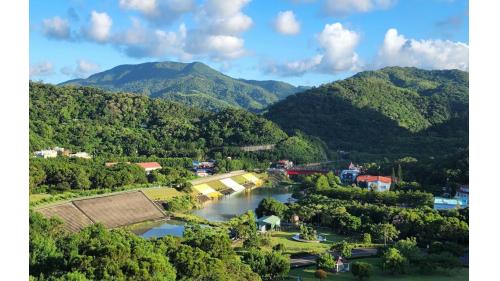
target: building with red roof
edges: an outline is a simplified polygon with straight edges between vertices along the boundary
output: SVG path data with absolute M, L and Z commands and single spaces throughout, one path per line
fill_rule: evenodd
M 382 192 L 383 191 L 389 191 L 392 181 L 391 177 L 380 176 L 364 175 L 359 175 L 361 176 L 357 176 L 356 181 L 357 185 L 361 187 L 365 187 L 371 190 Z
M 160 169 L 162 168 L 160 164 L 157 162 L 140 162 L 135 164 L 139 166 L 142 168 L 147 172 L 145 173 L 150 173 L 150 172 L 155 170 Z

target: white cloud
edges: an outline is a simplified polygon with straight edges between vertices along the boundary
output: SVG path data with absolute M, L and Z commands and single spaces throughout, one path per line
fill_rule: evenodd
M 455 69 L 468 70 L 469 64 L 469 48 L 467 44 L 460 42 L 455 42 L 447 40 L 424 40 L 408 39 L 403 35 L 398 34 L 397 30 L 393 28 L 388 30 L 385 36 L 383 44 L 380 48 L 375 63 L 375 67 L 394 66 L 411 66 L 432 69 Z
M 79 59 L 76 63 L 76 65 L 74 68 L 70 67 L 65 67 L 61 69 L 61 73 L 70 76 L 74 78 L 85 78 L 92 74 L 93 74 L 100 70 L 100 67 L 96 64 L 87 60 L 83 59 Z
M 253 20 L 241 11 L 251 0 L 235 0 L 231 1 L 221 0 L 207 0 L 205 4 L 199 9 L 195 17 L 198 27 L 187 31 L 185 50 L 194 56 L 207 56 L 217 61 L 229 60 L 239 58 L 247 53 L 244 47 L 244 40 L 241 34 L 249 29 L 253 24 Z
M 129 56 L 137 58 L 150 57 L 162 57 L 168 55 L 174 55 L 184 60 L 190 58 L 190 55 L 184 52 L 184 45 L 186 37 L 186 28 L 184 24 L 181 24 L 177 32 L 168 31 L 168 32 L 158 29 L 154 29 L 152 30 L 145 27 L 137 19 L 133 19 L 132 27 L 122 33 L 117 34 L 114 39 L 114 43 Z
M 369 12 L 373 10 L 380 9 L 386 9 L 394 5 L 398 0 L 325 0 L 324 7 L 324 12 L 331 15 L 338 16 L 342 16 L 347 15 L 353 13 L 364 13 Z
M 280 12 L 274 22 L 274 27 L 276 31 L 282 34 L 287 35 L 294 35 L 299 33 L 300 31 L 300 24 L 295 17 L 295 14 L 291 11 L 283 11 L 285 12 Z
M 101 43 L 105 42 L 109 39 L 111 32 L 112 20 L 108 14 L 104 12 L 100 13 L 92 10 L 89 25 L 85 29 L 85 33 L 88 39 Z
M 122 9 L 131 10 L 137 11 L 143 15 L 149 20 L 154 23 L 158 25 L 162 25 L 169 24 L 181 17 L 184 14 L 193 11 L 196 7 L 195 0 L 120 0 L 119 4 Z
M 50 38 L 61 39 L 69 39 L 70 37 L 70 26 L 68 21 L 61 18 L 57 16 L 49 19 L 44 19 L 42 22 L 42 31 L 44 35 Z
M 318 50 L 319 54 L 306 59 L 278 64 L 271 64 L 264 67 L 264 71 L 270 73 L 285 76 L 298 76 L 310 71 L 333 74 L 345 71 L 355 71 L 361 69 L 361 62 L 358 55 L 355 50 L 358 45 L 360 40 L 360 36 L 357 32 L 349 30 L 339 23 L 326 24 L 322 32 L 318 34 L 316 38 L 319 46 Z
M 47 76 L 53 74 L 53 68 L 54 70 L 53 64 L 47 61 L 46 61 L 30 65 L 29 73 L 30 79 L 31 77 L 42 76 Z

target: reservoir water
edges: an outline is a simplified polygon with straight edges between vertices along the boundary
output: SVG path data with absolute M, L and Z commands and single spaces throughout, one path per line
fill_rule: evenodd
M 221 222 L 229 220 L 233 217 L 244 213 L 251 209 L 253 212 L 263 198 L 270 197 L 284 203 L 291 200 L 291 193 L 288 187 L 260 187 L 248 192 L 242 192 L 212 202 L 206 203 L 204 207 L 193 211 L 193 213 L 210 221 L 216 221 Z M 146 238 L 157 237 L 161 237 L 167 235 L 171 235 L 179 237 L 183 235 L 184 227 L 184 223 L 180 221 L 169 220 L 169 221 L 159 223 L 159 224 L 138 234 L 142 237 Z

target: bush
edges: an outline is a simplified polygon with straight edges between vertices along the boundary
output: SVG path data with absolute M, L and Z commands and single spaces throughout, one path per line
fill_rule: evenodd
M 372 242 L 371 234 L 367 233 L 364 233 L 363 236 L 362 240 L 363 244 L 371 244 Z
M 371 264 L 363 262 L 355 262 L 353 263 L 352 264 L 351 271 L 354 276 L 359 280 L 368 279 L 371 275 L 373 271 L 373 268 Z
M 323 270 L 319 269 L 315 271 L 315 277 L 316 277 L 321 280 L 325 279 L 327 276 L 327 272 L 326 272 Z
M 326 252 L 321 254 L 320 254 L 316 261 L 318 269 L 331 270 L 335 267 L 335 261 L 333 257 L 330 253 Z

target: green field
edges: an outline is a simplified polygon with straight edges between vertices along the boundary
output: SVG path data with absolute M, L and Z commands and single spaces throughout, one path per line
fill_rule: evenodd
M 245 183 L 249 181 L 241 175 L 237 175 L 239 176 L 234 176 L 230 178 L 232 179 L 239 184 L 240 184 L 240 185 Z
M 271 235 L 271 239 L 272 245 L 275 245 L 281 243 L 285 246 L 285 253 L 290 254 L 303 252 L 314 253 L 321 253 L 329 249 L 333 242 L 338 242 L 343 240 L 347 238 L 347 237 L 336 234 L 326 229 L 318 229 L 319 234 L 326 237 L 327 241 L 318 243 L 310 243 L 295 241 L 291 239 L 298 231 L 273 231 Z
M 43 194 L 30 194 L 29 197 L 29 201 L 30 203 L 34 203 L 50 197 L 53 195 L 47 194 L 41 193 Z
M 438 271 L 432 274 L 420 273 L 414 271 L 410 273 L 402 275 L 393 275 L 383 272 L 378 266 L 379 258 L 368 258 L 364 259 L 359 259 L 356 261 L 363 261 L 372 264 L 374 269 L 372 276 L 366 280 L 371 281 L 464 281 L 469 280 L 468 276 L 469 272 L 467 268 L 462 268 L 449 271 Z M 320 280 L 313 276 L 316 269 L 315 265 L 307 267 L 291 269 L 289 275 L 290 277 L 286 280 L 296 280 L 299 275 L 302 281 L 315 281 Z M 345 273 L 329 273 L 327 278 L 323 281 L 353 281 L 358 280 L 349 272 Z
M 212 181 L 205 184 L 207 184 L 211 187 L 217 191 L 229 188 L 223 184 L 223 183 L 218 180 L 214 181 Z
M 183 193 L 178 191 L 174 188 L 168 188 L 164 187 L 166 188 L 148 188 L 140 190 L 150 199 L 153 200 L 162 200 L 160 201 L 168 200 L 174 197 L 183 195 Z

